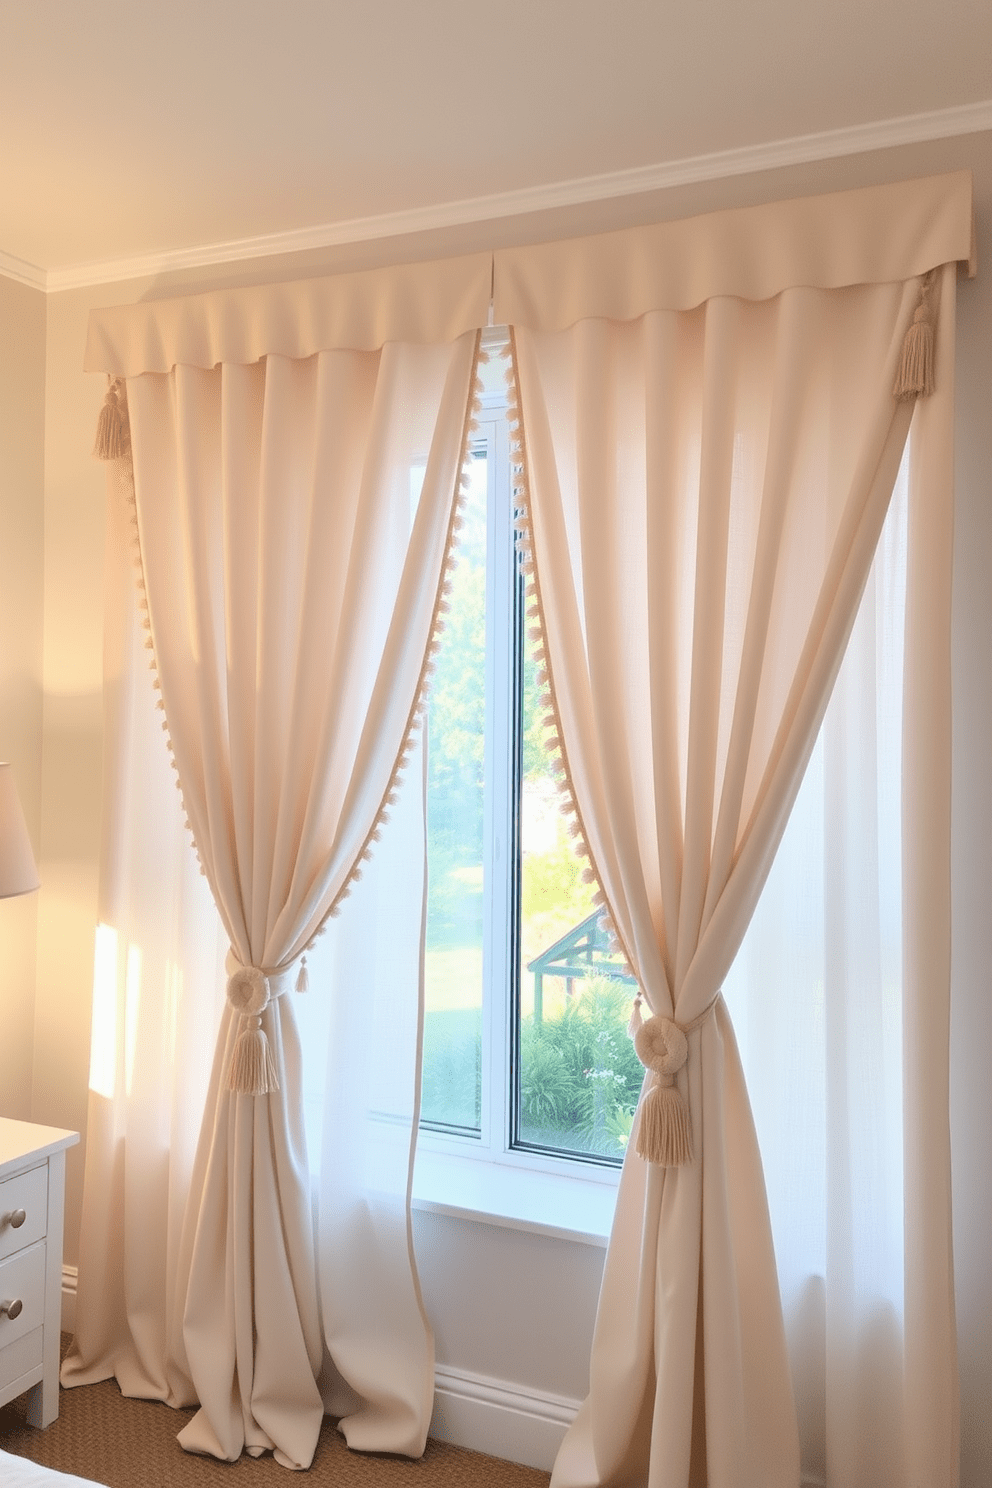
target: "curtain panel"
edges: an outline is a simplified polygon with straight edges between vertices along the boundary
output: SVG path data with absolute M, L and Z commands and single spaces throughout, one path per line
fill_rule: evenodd
M 809 200 L 495 255 L 495 318 L 512 325 L 517 383 L 518 494 L 532 619 L 545 655 L 548 721 L 588 866 L 647 1007 L 631 1021 L 647 1076 L 623 1172 L 596 1326 L 589 1395 L 557 1458 L 555 1488 L 648 1483 L 653 1487 L 794 1488 L 801 1472 L 791 1382 L 760 1159 L 740 1061 L 721 988 L 756 904 L 806 767 L 863 591 L 920 390 L 905 384 L 925 321 L 936 368 L 917 432 L 908 598 L 906 740 L 915 761 L 927 757 L 940 784 L 928 794 L 910 761 L 904 787 L 907 1246 L 902 1473 L 893 1482 L 954 1484 L 956 1416 L 946 1087 L 935 1099 L 916 1066 L 923 1027 L 946 1072 L 949 965 L 948 649 L 954 286 L 957 262 L 971 260 L 972 228 L 968 178 Z M 919 1201 L 923 1172 L 940 1198 L 939 1215 Z
M 323 1400 L 334 1394 L 353 1444 L 417 1454 L 428 1429 L 432 1349 L 409 1242 L 409 1178 L 417 1116 L 419 1014 L 411 1021 L 403 1162 L 407 1185 L 380 1232 L 356 1181 L 329 1224 L 344 1269 L 314 1259 L 292 996 L 303 952 L 360 872 L 396 782 L 439 614 L 477 340 L 487 317 L 513 327 L 521 523 L 532 618 L 545 649 L 549 715 L 581 846 L 646 1005 L 631 1023 L 649 1070 L 622 1181 L 594 1339 L 590 1395 L 561 1450 L 557 1484 L 794 1484 L 798 1475 L 795 1422 L 761 1168 L 733 1029 L 719 990 L 775 854 L 856 612 L 917 398 L 906 648 L 906 1135 L 905 1482 L 953 1483 L 955 1420 L 947 1126 L 948 637 L 954 264 L 974 266 L 970 178 L 962 173 L 458 260 L 115 308 L 92 316 L 85 365 L 113 379 L 100 435 L 119 501 L 133 501 L 150 648 L 188 820 L 224 929 L 230 993 L 225 1007 L 204 937 L 177 962 L 153 954 L 170 1057 L 144 1057 L 138 924 L 155 915 L 153 874 L 129 875 L 124 793 L 141 796 L 140 771 L 108 779 L 103 900 L 111 1058 L 91 1097 L 76 1344 L 65 1382 L 116 1375 L 129 1391 L 202 1407 L 183 1444 L 227 1457 L 271 1447 L 288 1466 L 310 1461 Z M 108 768 L 148 736 L 148 720 L 128 681 L 135 658 L 108 637 Z M 365 1064 L 374 1037 L 339 984 L 335 1033 Z M 350 1147 L 345 1098 L 329 1102 L 324 1131 L 341 1169 Z M 199 1146 L 174 1135 L 187 1090 L 206 1106 Z M 204 907 L 181 874 L 168 913 L 188 931 Z M 221 1027 L 211 1073 L 191 1028 L 217 1025 Z M 391 1315 L 403 1314 L 403 1337 L 369 1342 Z M 346 981 L 357 957 L 346 936 L 336 962 Z M 427 468 L 422 495 L 411 498 L 410 465 Z M 108 589 L 108 628 L 127 606 Z
M 307 990 L 306 951 L 358 876 L 384 824 L 410 751 L 430 651 L 443 609 L 443 586 L 469 429 L 474 368 L 491 284 L 487 259 L 255 292 L 233 292 L 147 308 L 123 327 L 124 350 L 115 361 L 97 323 L 93 336 L 115 373 L 101 435 L 130 491 L 141 600 L 163 716 L 190 831 L 227 938 L 227 994 L 176 1255 L 169 1357 L 143 1390 L 128 1292 L 142 1226 L 124 1243 L 124 1276 L 108 1278 L 83 1243 L 78 1348 L 65 1367 L 66 1384 L 115 1371 L 141 1392 L 199 1401 L 200 1411 L 179 1437 L 185 1447 L 227 1459 L 271 1449 L 287 1467 L 309 1466 L 325 1406 L 318 1384 L 323 1358 L 310 1184 L 300 1089 L 300 1048 L 290 993 Z M 343 1430 L 378 1450 L 422 1452 L 430 1411 L 433 1353 L 407 1237 L 389 1226 L 376 1242 L 385 1290 L 404 1297 L 394 1328 L 420 1337 L 373 1337 L 334 1299 L 333 1372 L 352 1390 Z M 367 1358 L 377 1351 L 413 1359 L 423 1382 L 390 1401 L 388 1368 L 369 1388 Z M 110 1152 L 94 1152 L 87 1184 L 87 1215 L 105 1202 Z M 406 1167 L 412 1169 L 418 1082 L 414 1047 L 407 1060 Z M 100 1113 L 93 1128 L 128 1144 L 132 1124 Z M 127 1229 L 130 1196 L 116 1185 L 116 1225 Z M 112 1341 L 96 1319 L 109 1313 L 121 1319 Z M 350 1279 L 357 1293 L 370 1291 L 363 1275 Z M 415 500 L 410 471 L 425 473 Z M 108 1098 L 128 1104 L 116 1081 Z

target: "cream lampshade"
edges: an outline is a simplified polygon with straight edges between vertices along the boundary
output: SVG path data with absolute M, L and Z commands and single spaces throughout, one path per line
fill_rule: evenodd
M 7 763 L 0 762 L 0 898 L 12 897 L 37 889 L 40 882 L 23 813 L 16 790 L 12 767 Z

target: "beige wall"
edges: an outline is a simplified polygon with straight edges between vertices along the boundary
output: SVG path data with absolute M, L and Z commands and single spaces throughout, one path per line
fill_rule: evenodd
M 42 788 L 42 613 L 46 300 L 42 292 L 0 277 L 0 759 L 11 762 L 35 851 L 39 855 Z M 0 902 L 0 1026 L 3 1030 L 3 1054 L 0 1063 L 0 1111 L 25 1120 L 31 1116 L 35 997 L 35 953 L 39 896 L 34 894 Z
M 970 166 L 976 175 L 980 259 L 992 254 L 992 135 L 985 134 L 820 163 L 551 214 L 172 277 L 48 296 L 44 519 L 44 784 L 37 982 L 19 981 L 15 1024 L 35 1027 L 32 1113 L 35 1119 L 85 1129 L 91 967 L 98 870 L 101 779 L 101 581 L 103 534 L 102 473 L 88 455 L 103 388 L 80 370 L 89 306 L 254 279 L 273 279 L 595 230 L 705 210 Z M 988 1238 L 992 1231 L 992 1085 L 987 1068 L 992 1039 L 992 999 L 987 995 L 992 954 L 992 774 L 988 762 L 992 723 L 992 502 L 989 489 L 992 466 L 992 272 L 960 289 L 958 464 L 954 655 L 954 878 L 953 1129 L 957 1277 L 961 1334 L 964 1488 L 979 1488 L 992 1478 L 992 1282 Z M 426 1297 L 436 1321 L 442 1363 L 568 1396 L 582 1393 L 600 1263 L 559 1241 L 488 1231 L 485 1245 L 472 1242 L 472 1225 L 436 1218 L 418 1221 Z M 24 756 L 26 793 L 37 826 L 37 699 L 35 694 L 40 553 L 37 432 L 22 455 L 23 494 L 14 514 L 25 557 L 15 565 L 35 622 L 20 671 L 0 658 L 0 690 L 25 710 L 10 745 Z M 82 1148 L 70 1153 L 66 1256 L 77 1254 Z M 500 1326 L 519 1300 L 520 1248 L 525 1248 L 531 1311 L 513 1330 Z M 39 346 L 25 426 L 40 428 Z M 8 606 L 0 611 L 0 641 L 6 646 L 12 629 Z M 0 317 L 9 295 L 0 279 Z
M 41 830 L 43 887 L 40 897 L 32 1112 L 34 1120 L 81 1131 L 84 1142 L 67 1155 L 65 1259 L 72 1265 L 77 1256 L 87 1108 L 92 973 L 99 858 L 102 708 L 102 583 L 104 556 L 104 468 L 90 456 L 102 393 L 100 382 L 81 373 L 82 347 L 91 296 L 48 296 L 45 457 L 44 711 L 44 783 Z

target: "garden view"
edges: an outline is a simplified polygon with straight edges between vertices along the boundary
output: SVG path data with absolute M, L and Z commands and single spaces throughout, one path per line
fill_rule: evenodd
M 523 732 L 520 777 L 520 966 L 518 1143 L 611 1159 L 621 1158 L 644 1073 L 626 1031 L 633 989 L 598 931 L 592 901 L 562 815 L 542 736 L 533 656 L 524 649 L 522 696 Z M 486 458 L 476 458 L 453 581 L 451 608 L 439 655 L 429 710 L 429 882 L 422 1122 L 469 1132 L 480 1130 L 482 1117 L 482 994 L 483 990 L 486 575 Z

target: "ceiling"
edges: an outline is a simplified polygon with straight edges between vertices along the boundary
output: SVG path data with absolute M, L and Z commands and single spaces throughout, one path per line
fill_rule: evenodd
M 573 200 L 659 183 L 658 168 L 716 156 L 790 140 L 816 152 L 808 137 L 854 128 L 844 139 L 886 141 L 867 127 L 898 120 L 906 138 L 992 127 L 992 4 L 987 0 L 562 0 L 174 0 L 167 4 L 141 0 L 0 0 L 0 254 L 5 269 L 43 276 L 85 264 L 258 240 L 276 234 L 375 235 L 403 224 L 478 220 L 552 198 L 545 189 L 564 182 Z

